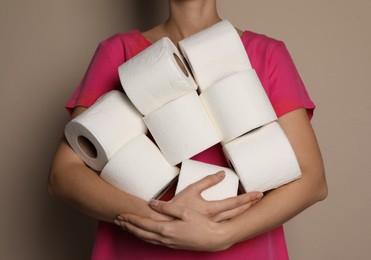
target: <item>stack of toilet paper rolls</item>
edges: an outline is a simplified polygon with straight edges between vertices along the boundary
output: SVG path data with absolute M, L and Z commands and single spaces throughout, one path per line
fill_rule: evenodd
M 111 91 L 104 95 L 99 99 L 88 109 L 68 123 L 65 128 L 65 135 L 68 142 L 74 150 L 88 166 L 97 171 L 101 171 L 100 176 L 109 183 L 119 189 L 146 200 L 149 200 L 160 195 L 163 190 L 172 182 L 179 173 L 179 168 L 170 165 L 157 147 L 146 135 L 147 129 L 143 121 L 142 116 L 132 104 L 125 94 L 118 91 Z
M 188 92 L 177 91 L 178 95 L 172 95 L 173 99 L 167 99 L 168 103 L 164 102 L 151 111 L 144 113 L 144 120 L 146 124 L 164 155 L 171 165 L 178 164 L 218 142 L 222 143 L 224 152 L 230 163 L 239 176 L 244 191 L 267 191 L 299 178 L 301 174 L 295 155 L 287 138 L 277 122 L 276 115 L 256 73 L 252 67 L 240 38 L 234 27 L 227 21 L 223 21 L 179 42 L 182 56 L 168 38 L 165 47 L 147 48 L 148 53 L 159 48 L 163 56 L 172 57 L 179 57 L 179 61 L 184 62 L 184 57 L 198 86 L 200 97 L 193 89 Z M 154 97 L 156 93 L 144 85 L 139 94 L 131 95 L 134 84 L 128 84 L 131 63 L 126 63 L 120 67 L 119 71 L 122 84 L 125 91 L 135 104 L 143 105 L 138 102 L 147 95 Z M 144 52 L 142 57 L 132 59 L 138 64 L 154 64 L 146 60 L 156 57 Z M 181 170 L 178 186 L 184 187 L 184 171 Z M 213 125 L 218 137 L 213 132 L 202 106 L 206 109 L 207 114 Z M 146 76 L 146 72 L 141 68 L 139 74 L 134 73 L 140 80 Z M 185 75 L 189 78 L 189 72 L 184 64 Z M 169 54 L 164 55 L 165 48 L 169 48 Z M 156 78 L 155 74 L 150 78 Z
M 172 165 L 183 163 L 191 157 L 217 143 L 222 142 L 225 154 L 238 175 L 245 191 L 266 191 L 291 181 L 300 177 L 300 170 L 293 151 L 284 133 L 277 123 L 275 113 L 255 71 L 252 67 L 240 38 L 234 27 L 227 21 L 223 21 L 179 42 L 181 54 L 168 38 L 163 38 L 124 64 L 118 69 L 123 88 L 133 103 L 144 116 L 144 121 L 166 159 Z M 187 171 L 181 170 L 178 187 L 185 187 L 184 183 L 189 184 L 190 177 L 183 177 Z M 186 65 L 185 59 L 195 80 L 195 84 Z M 197 85 L 200 96 L 196 92 Z

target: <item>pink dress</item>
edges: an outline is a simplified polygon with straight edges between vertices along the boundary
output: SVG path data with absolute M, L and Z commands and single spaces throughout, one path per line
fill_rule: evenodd
M 214 260 L 231 259 L 237 260 L 241 259 L 248 260 L 281 260 L 288 259 L 286 243 L 282 226 L 249 240 L 239 243 L 224 251 L 218 252 L 200 252 L 170 249 L 162 246 L 157 246 L 146 243 L 113 225 L 105 222 L 100 221 L 92 254 L 92 259 L 127 259 L 131 260 L 166 259 L 174 259 L 178 260 L 187 259 L 210 259 Z M 292 60 L 283 42 L 258 34 L 246 30 L 241 37 L 251 62 L 261 81 L 278 117 L 299 108 L 306 108 L 311 119 L 315 106 L 311 100 Z M 70 111 L 77 106 L 90 107 L 100 96 L 109 91 L 115 89 L 121 90 L 117 69 L 123 63 L 152 44 L 137 30 L 124 33 L 119 33 L 101 42 L 83 79 L 66 105 L 66 108 Z M 193 157 L 193 159 L 221 166 L 227 166 L 220 143 Z M 174 188 L 164 195 L 164 201 L 173 197 Z

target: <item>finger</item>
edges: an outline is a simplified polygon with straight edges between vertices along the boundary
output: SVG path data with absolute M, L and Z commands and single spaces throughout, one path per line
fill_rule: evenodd
M 121 221 L 119 219 L 115 219 L 114 222 L 115 225 L 123 229 L 124 229 L 122 225 L 121 226 Z
M 121 223 L 122 227 L 139 238 L 147 242 L 154 244 L 159 244 L 163 245 L 162 241 L 163 239 L 162 235 L 158 233 L 145 229 L 135 224 L 132 220 L 127 219 L 123 221 L 121 221 Z
M 160 213 L 167 214 L 165 215 L 171 216 L 178 219 L 187 219 L 193 214 L 195 214 L 195 212 L 189 209 L 184 207 L 180 207 L 175 205 L 170 202 L 161 201 L 157 200 L 151 200 L 149 204 L 155 210 Z
M 142 240 L 146 242 L 151 244 L 158 245 L 166 246 L 167 245 L 162 243 L 162 242 L 155 240 L 150 240 L 149 238 L 149 240 L 141 238 Z
M 263 193 L 259 192 L 249 192 L 251 193 L 247 193 L 239 195 L 235 197 L 228 198 L 223 200 L 215 201 L 211 201 L 211 208 L 215 211 L 210 213 L 212 214 L 217 214 L 226 211 L 232 210 L 237 208 L 245 204 L 249 205 L 252 202 L 256 200 L 260 200 L 264 195 Z
M 129 225 L 128 224 L 136 227 L 140 229 L 155 233 L 161 233 L 161 229 L 163 221 L 154 220 L 149 218 L 145 218 L 134 215 L 128 214 L 124 214 L 119 221 L 121 225 L 125 228 Z
M 251 203 L 244 204 L 241 206 L 237 208 L 232 209 L 227 211 L 224 211 L 218 214 L 213 216 L 211 219 L 216 222 L 220 222 L 219 223 L 233 218 L 238 215 L 239 215 L 262 199 L 256 199 L 256 200 L 249 202 Z
M 203 192 L 202 191 L 207 189 L 217 184 L 223 180 L 225 176 L 225 172 L 223 171 L 222 171 L 217 172 L 217 173 L 209 175 L 194 183 L 188 186 L 188 188 L 193 189 L 199 193 Z
M 172 238 L 174 234 L 179 233 L 174 230 L 173 225 L 175 224 L 174 220 L 170 221 L 163 221 L 155 220 L 139 217 L 135 215 L 123 215 L 124 220 L 120 221 L 123 228 L 146 242 L 158 245 L 161 245 L 173 248 L 175 246 L 173 238 Z

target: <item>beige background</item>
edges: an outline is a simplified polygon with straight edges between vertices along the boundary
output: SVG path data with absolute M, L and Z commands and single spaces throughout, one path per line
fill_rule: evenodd
M 52 155 L 68 117 L 63 106 L 82 76 L 99 41 L 118 31 L 124 31 L 134 28 L 145 29 L 166 17 L 165 1 L 127 0 L 65 0 L 61 1 L 45 0 L 24 1 L 16 0 L 0 0 L 0 105 L 1 121 L 0 144 L 1 148 L 0 215 L 0 259 L 85 259 L 89 257 L 95 230 L 95 222 L 73 209 L 48 196 L 46 189 L 46 180 Z M 222 16 L 241 28 L 260 32 L 285 41 L 307 86 L 308 90 L 318 107 L 313 121 L 326 163 L 327 175 L 330 190 L 329 197 L 286 224 L 287 240 L 291 259 L 369 259 L 371 235 L 370 175 L 371 133 L 370 71 L 371 55 L 370 15 L 371 5 L 369 0 L 326 0 L 298 1 L 294 0 L 266 1 L 219 1 L 219 5 Z

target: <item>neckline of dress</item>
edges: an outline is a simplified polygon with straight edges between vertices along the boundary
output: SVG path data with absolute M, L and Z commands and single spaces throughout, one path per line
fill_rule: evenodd
M 138 29 L 134 30 L 135 34 L 136 32 L 137 34 L 138 35 L 148 44 L 151 45 L 155 42 L 152 42 L 144 36 L 142 32 Z M 246 34 L 246 30 L 245 29 L 241 35 L 240 36 L 241 41 L 243 39 L 245 34 Z

